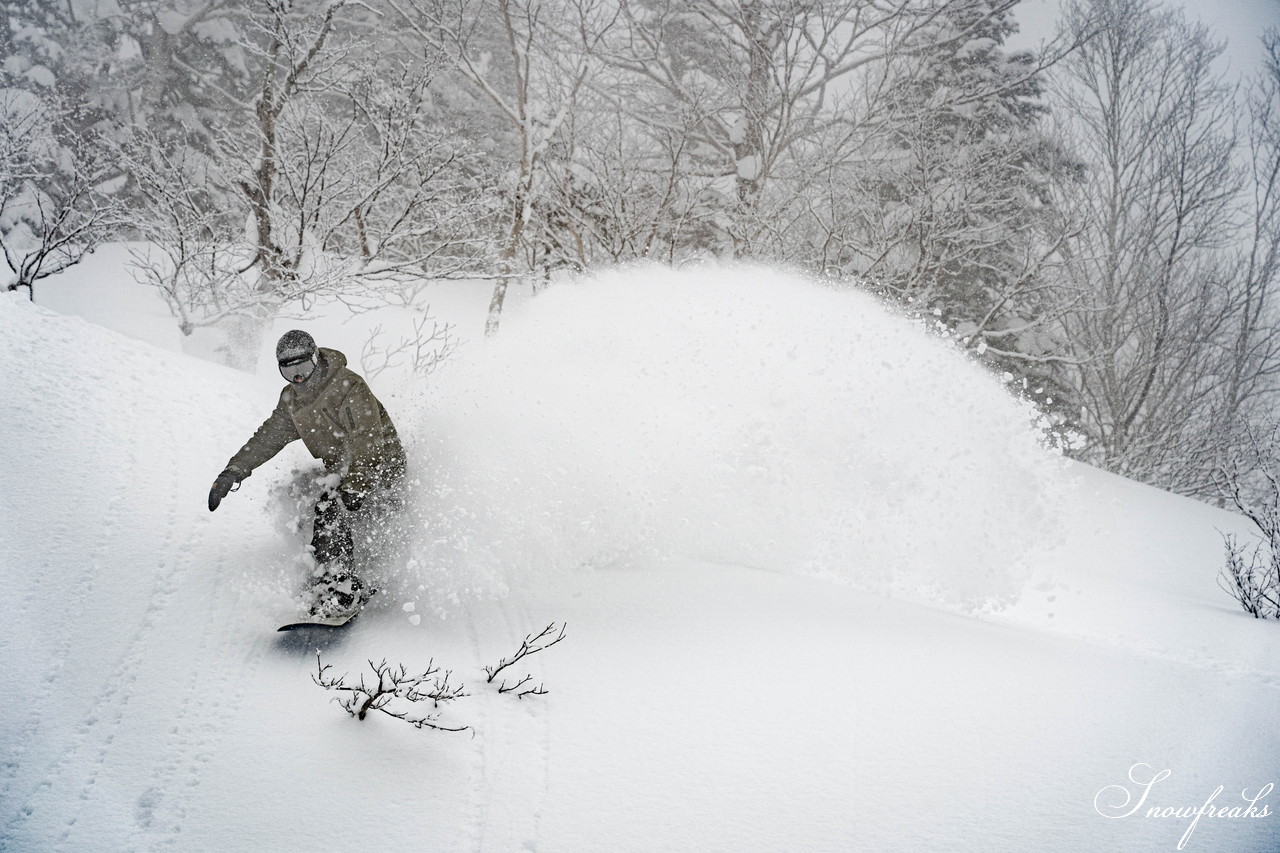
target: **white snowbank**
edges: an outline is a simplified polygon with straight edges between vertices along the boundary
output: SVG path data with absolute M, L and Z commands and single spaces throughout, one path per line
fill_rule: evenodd
M 553 287 L 505 322 L 498 338 L 471 349 L 434 380 L 428 399 L 401 427 L 417 437 L 415 464 L 429 496 L 423 503 L 427 529 L 416 549 L 417 562 L 436 571 L 435 583 L 471 576 L 481 584 L 577 567 L 688 557 L 826 577 L 860 588 L 931 596 L 953 606 L 968 607 L 1013 601 L 1026 579 L 1029 560 L 1051 535 L 1062 478 L 1056 461 L 1037 444 L 1029 411 L 963 356 L 860 293 L 834 291 L 793 275 L 758 267 L 706 266 L 683 270 L 638 266 Z

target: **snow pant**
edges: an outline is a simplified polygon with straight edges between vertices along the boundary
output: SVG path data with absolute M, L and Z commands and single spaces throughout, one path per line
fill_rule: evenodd
M 326 490 L 316 503 L 311 546 L 316 563 L 309 595 L 309 610 L 316 616 L 332 616 L 349 612 L 360 605 L 367 596 L 363 591 L 365 585 L 354 572 L 354 539 L 350 515 L 344 508 L 336 490 Z
M 351 510 L 347 510 L 337 488 L 327 488 L 316 502 L 311 547 L 316 563 L 317 586 L 340 587 L 357 593 L 363 585 L 355 573 L 356 562 Z M 369 520 L 386 518 L 402 505 L 403 499 L 400 489 L 404 469 L 403 464 L 386 468 L 388 473 L 371 493 L 365 496 L 361 507 L 354 511 Z
M 354 560 L 354 542 L 349 519 L 336 491 L 326 490 L 320 497 L 315 506 L 315 516 L 311 546 L 317 565 L 327 572 L 346 574 L 352 567 Z

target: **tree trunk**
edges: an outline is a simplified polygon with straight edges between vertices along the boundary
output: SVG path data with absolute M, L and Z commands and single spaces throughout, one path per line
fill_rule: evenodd
M 506 241 L 499 259 L 498 277 L 495 282 L 486 321 L 485 332 L 486 338 L 497 334 L 505 299 L 510 283 L 518 277 L 514 269 L 527 216 L 526 205 L 527 194 L 525 188 L 531 181 L 532 177 L 522 174 L 513 207 L 513 217 Z M 522 163 L 522 170 L 528 168 Z
M 494 288 L 486 321 L 485 333 L 488 338 L 497 334 L 508 286 L 515 277 L 514 269 L 528 217 L 529 202 L 533 191 L 533 174 L 536 155 L 533 149 L 529 123 L 528 100 L 529 96 L 526 58 L 519 46 L 508 3 L 500 2 L 514 69 L 516 73 L 516 123 L 519 139 L 519 171 L 512 200 L 511 223 L 499 262 L 499 275 Z
M 25 287 L 28 291 L 29 301 L 34 302 L 34 288 L 32 283 L 28 282 L 18 282 L 13 284 L 9 285 L 8 290 L 12 292 Z
M 764 175 L 764 146 L 763 121 L 768 109 L 770 61 L 769 35 L 766 31 L 759 0 L 749 0 L 741 6 L 743 35 L 747 52 L 747 77 L 742 106 L 741 137 L 733 141 L 736 192 L 739 221 L 737 232 L 733 236 L 735 257 L 743 257 L 751 254 L 751 244 L 746 232 L 748 223 L 758 207 Z

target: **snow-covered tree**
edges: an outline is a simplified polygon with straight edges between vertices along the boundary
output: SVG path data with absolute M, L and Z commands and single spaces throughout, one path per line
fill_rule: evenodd
M 466 181 L 457 166 L 469 156 L 435 120 L 429 87 L 435 69 L 430 56 L 409 56 L 378 33 L 370 6 L 336 2 L 319 9 L 283 0 L 259 0 L 241 16 L 239 43 L 254 92 L 243 99 L 221 92 L 221 123 L 195 144 L 153 136 L 152 144 L 136 147 L 133 167 L 144 209 L 142 230 L 157 246 L 138 260 L 145 279 L 161 287 L 186 330 L 209 323 L 228 322 L 248 353 L 266 321 L 291 300 L 426 276 L 444 277 L 468 270 L 475 261 L 473 221 L 479 217 L 479 187 Z
M 716 179 L 700 168 L 694 156 L 694 120 L 676 128 L 639 125 L 614 107 L 613 99 L 600 97 L 594 90 L 584 92 L 546 155 L 547 190 L 542 199 L 545 211 L 540 238 L 542 263 L 549 267 L 565 266 L 575 269 L 646 258 L 674 264 L 705 251 L 717 241 L 713 212 Z
M 658 0 L 622 0 L 619 16 L 596 51 L 611 67 L 646 86 L 618 86 L 617 107 L 643 127 L 691 134 L 689 149 L 699 170 L 718 179 L 719 215 L 724 250 L 740 255 L 771 256 L 795 244 L 794 228 L 805 218 L 801 210 L 812 193 L 815 169 L 873 155 L 866 143 L 873 131 L 901 118 L 893 108 L 905 65 L 973 45 L 992 24 L 1006 15 L 1013 2 L 978 3 L 971 0 L 903 0 L 888 4 L 858 0 L 815 0 L 781 3 L 756 1 L 675 3 Z M 957 94 L 937 89 L 943 102 L 972 103 L 977 97 L 972 87 Z M 1037 69 L 1033 63 L 1016 69 L 1011 63 L 1006 70 L 1030 78 Z M 1013 86 L 1020 82 L 1012 75 L 999 85 Z
M 126 134 L 126 124 L 115 117 L 127 61 L 121 27 L 93 2 L 44 3 L 37 0 L 13 0 L 0 12 L 0 238 L 8 289 L 27 288 L 34 299 L 35 282 L 74 264 L 111 233 L 117 222 L 120 182 L 112 150 Z
M 64 2 L 47 2 L 43 0 L 8 0 L 0 17 L 0 77 L 5 85 L 35 92 L 55 93 L 63 104 L 75 105 L 79 128 L 99 126 L 118 111 L 128 90 L 128 70 L 131 64 L 131 45 L 126 30 L 126 17 L 115 3 L 102 0 L 68 0 Z
M 1077 0 L 1066 7 L 1066 24 L 1078 30 L 1098 28 L 1098 35 L 1062 64 L 1053 92 L 1060 133 L 1087 165 L 1081 182 L 1058 184 L 1059 204 L 1073 212 L 1081 232 L 1069 243 L 1069 261 L 1062 270 L 1068 285 L 1088 298 L 1064 322 L 1062 339 L 1076 359 L 1060 373 L 1079 409 L 1078 422 L 1087 439 L 1083 457 L 1128 476 L 1192 493 L 1208 493 L 1211 466 L 1231 437 L 1245 401 L 1274 388 L 1277 354 L 1273 308 L 1274 266 L 1268 268 L 1275 232 L 1275 151 L 1257 128 L 1252 178 L 1241 164 L 1235 91 L 1213 68 L 1222 48 L 1204 26 L 1187 22 L 1179 11 L 1163 11 L 1145 0 Z M 1259 236 L 1251 241 L 1241 228 L 1242 212 L 1252 207 Z M 1255 249 L 1243 259 L 1238 246 L 1252 242 Z
M 1240 312 L 1235 318 L 1230 360 L 1222 385 L 1224 417 L 1232 421 L 1258 424 L 1271 417 L 1280 387 L 1280 287 L 1280 28 L 1265 33 L 1266 61 L 1253 80 L 1246 103 L 1248 115 L 1244 214 L 1245 236 L 1235 260 L 1233 277 L 1239 291 Z
M 506 294 L 511 282 L 533 268 L 537 242 L 531 238 L 546 187 L 543 165 L 548 146 L 564 126 L 590 68 L 590 51 L 571 50 L 565 34 L 579 31 L 579 26 L 593 17 L 593 0 L 386 0 L 409 29 L 412 36 L 450 60 L 458 78 L 489 103 L 509 145 L 495 155 L 506 167 L 501 193 L 506 210 L 498 239 L 496 278 L 486 325 L 486 335 L 497 331 Z
M 1055 259 L 1069 227 L 1049 200 L 1050 185 L 1067 177 L 1069 162 L 1042 131 L 1041 60 L 1029 52 L 1008 53 L 1002 45 L 1017 29 L 1009 11 L 991 3 L 973 2 L 944 9 L 888 69 L 889 81 L 881 112 L 846 160 L 819 172 L 824 178 L 811 208 L 823 251 L 817 261 L 824 269 L 855 273 L 892 298 L 940 317 L 974 348 L 1026 368 L 1049 354 L 1041 335 L 1061 304 L 1040 272 Z
M 178 146 L 208 152 L 216 136 L 237 118 L 231 105 L 249 104 L 256 90 L 254 50 L 245 28 L 262 11 L 263 5 L 255 0 L 117 0 L 136 61 L 131 70 L 127 104 L 128 120 L 147 128 L 159 142 L 175 153 Z
M 8 290 L 25 289 L 34 301 L 36 282 L 77 263 L 113 233 L 119 222 L 119 187 L 122 182 L 107 132 L 84 123 L 82 107 L 67 104 L 53 92 L 14 88 L 0 89 L 0 246 Z

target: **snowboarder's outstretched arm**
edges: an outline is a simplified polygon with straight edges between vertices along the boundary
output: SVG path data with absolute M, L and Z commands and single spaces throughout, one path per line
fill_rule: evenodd
M 300 437 L 286 402 L 290 389 L 286 388 L 282 393 L 277 406 L 252 437 L 231 459 L 224 470 L 215 481 L 209 495 L 209 509 L 213 512 L 234 485 L 251 475 L 252 471 L 279 453 L 286 445 Z

